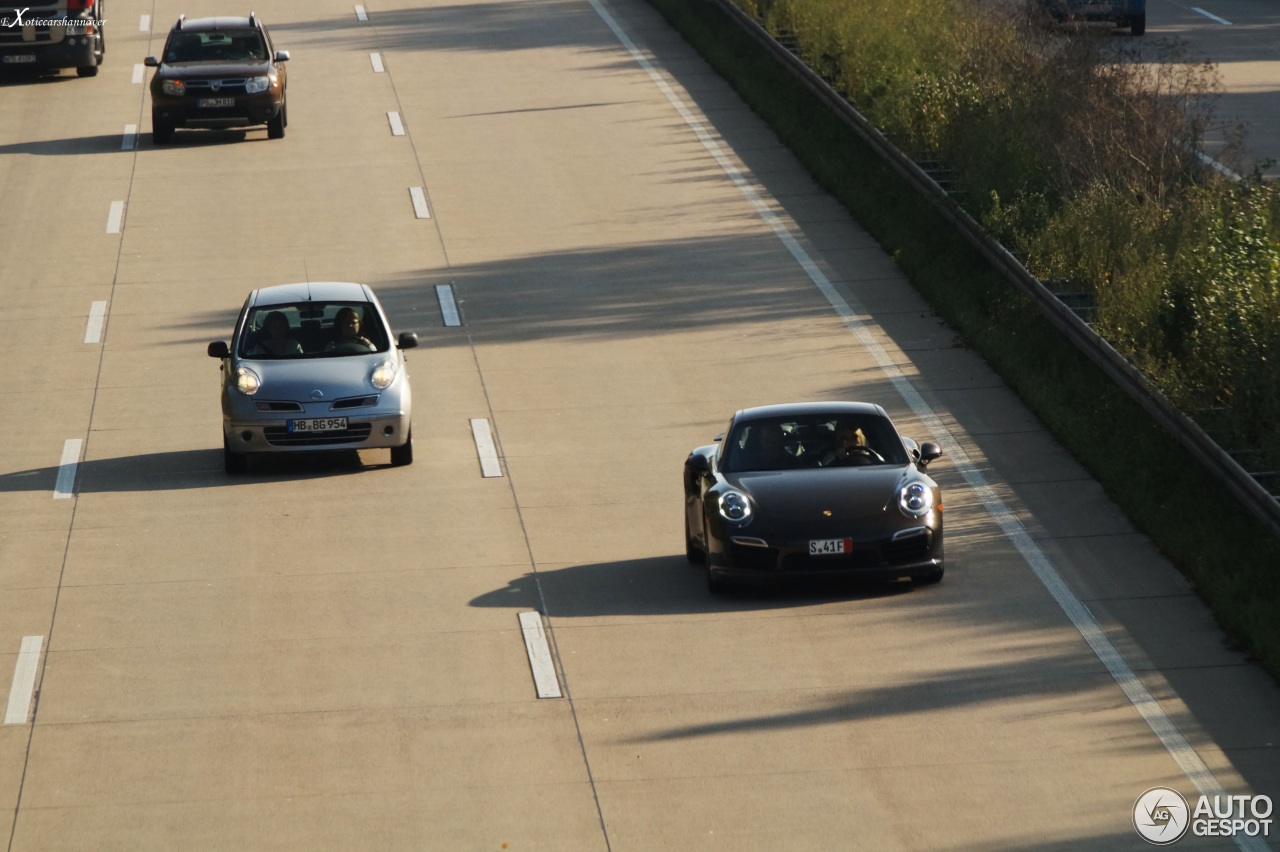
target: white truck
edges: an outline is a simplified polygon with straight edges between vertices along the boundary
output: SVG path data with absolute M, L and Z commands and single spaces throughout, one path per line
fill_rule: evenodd
M 0 0 L 0 72 L 25 68 L 39 71 L 75 68 L 80 77 L 91 77 L 97 74 L 105 52 L 103 0 L 26 0 L 19 6 L 8 0 Z

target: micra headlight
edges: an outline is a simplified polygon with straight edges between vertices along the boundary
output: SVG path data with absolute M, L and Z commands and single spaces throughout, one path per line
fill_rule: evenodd
M 902 512 L 909 517 L 918 518 L 927 514 L 933 509 L 933 493 L 925 484 L 918 482 L 912 482 L 903 487 L 899 492 L 898 503 Z
M 720 515 L 726 520 L 735 524 L 745 524 L 752 516 L 753 511 L 749 500 L 745 494 L 737 491 L 729 491 L 718 497 L 718 504 Z
M 396 372 L 396 365 L 393 361 L 387 360 L 382 360 L 374 368 L 370 377 L 371 382 L 375 388 L 384 389 L 391 385 L 395 378 Z
M 270 85 L 270 78 L 266 76 L 259 76 L 246 79 L 245 90 L 247 94 L 256 94 L 267 90 Z
M 261 378 L 251 369 L 244 366 L 239 366 L 236 371 L 236 384 L 237 390 L 246 395 L 251 396 L 257 392 L 261 386 Z

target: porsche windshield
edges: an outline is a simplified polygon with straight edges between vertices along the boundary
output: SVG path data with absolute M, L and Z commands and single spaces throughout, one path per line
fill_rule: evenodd
M 881 416 L 815 415 L 813 416 L 754 419 L 739 423 L 726 440 L 722 469 L 727 472 L 759 471 L 879 465 L 905 465 L 908 460 L 902 441 L 890 421 Z
M 262 305 L 250 309 L 238 341 L 237 352 L 240 357 L 259 359 L 280 359 L 338 357 L 388 351 L 389 345 L 388 335 L 374 306 L 367 302 L 309 302 L 305 303 Z

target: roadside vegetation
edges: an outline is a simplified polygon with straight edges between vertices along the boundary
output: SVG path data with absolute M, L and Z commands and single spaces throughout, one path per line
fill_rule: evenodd
M 1083 301 L 1092 325 L 1225 448 L 1245 451 L 1241 460 L 1252 470 L 1280 470 L 1280 189 L 1253 170 L 1235 181 L 1208 167 L 1197 153 L 1214 119 L 1215 67 L 1188 62 L 1181 45 L 1153 38 L 1133 39 L 1048 26 L 1018 0 L 1003 4 L 976 0 L 734 0 L 815 69 L 904 152 L 948 167 L 953 198 L 1056 291 Z M 1280 544 L 1135 405 L 1053 330 L 1026 299 L 995 272 L 841 122 L 711 2 L 650 0 L 774 128 L 814 174 L 891 253 L 932 305 L 992 364 L 1195 586 L 1232 639 L 1280 677 Z M 1218 159 L 1239 172 L 1237 132 Z

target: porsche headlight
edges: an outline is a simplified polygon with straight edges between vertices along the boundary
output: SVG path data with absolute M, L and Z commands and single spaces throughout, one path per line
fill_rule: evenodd
M 914 518 L 918 518 L 928 513 L 933 507 L 933 497 L 932 492 L 925 484 L 918 482 L 912 482 L 902 488 L 899 493 L 898 501 L 900 508 L 905 515 Z
M 719 497 L 718 501 L 719 511 L 722 517 L 731 523 L 740 524 L 746 523 L 752 516 L 752 509 L 749 499 L 739 491 L 729 491 Z
M 396 364 L 389 360 L 382 360 L 374 368 L 371 374 L 370 379 L 375 388 L 381 389 L 385 389 L 394 381 L 396 373 Z
M 251 396 L 259 390 L 261 385 L 261 378 L 251 369 L 244 366 L 239 366 L 236 371 L 236 384 L 237 390 L 246 395 Z
M 256 94 L 267 90 L 270 85 L 270 79 L 266 76 L 258 76 L 247 79 L 245 85 L 245 90 L 247 94 Z
M 176 80 L 166 80 L 162 82 L 162 91 L 166 94 L 176 96 L 183 96 L 185 93 L 185 85 L 182 81 Z

